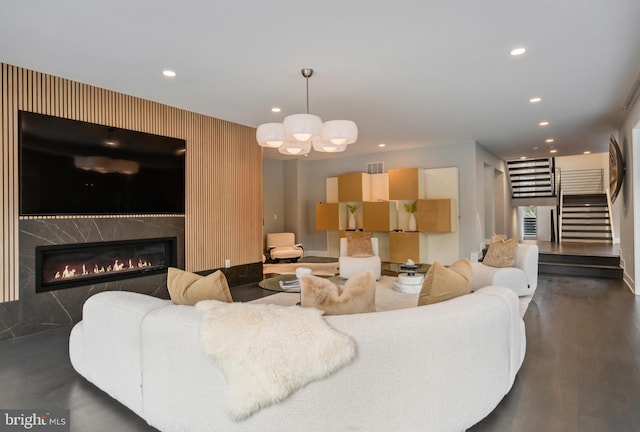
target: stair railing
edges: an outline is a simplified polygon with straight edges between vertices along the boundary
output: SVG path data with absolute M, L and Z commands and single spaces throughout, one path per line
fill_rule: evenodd
M 563 210 L 562 205 L 563 198 L 562 181 L 561 172 L 561 168 L 558 167 L 555 171 L 554 176 L 556 180 L 556 194 L 557 198 L 556 207 L 556 216 L 557 220 L 556 227 L 556 235 L 557 242 L 561 242 L 562 238 L 562 214 Z
M 611 234 L 611 240 L 613 244 L 615 237 L 613 218 L 612 204 L 610 194 L 610 192 L 608 188 L 606 188 L 607 205 L 609 222 Z
M 559 174 L 559 167 L 556 171 L 555 158 L 550 158 L 550 168 L 551 188 L 551 192 L 553 196 L 557 196 L 558 192 Z
M 562 217 L 564 201 L 564 191 L 560 189 L 559 196 L 559 204 L 558 209 L 559 207 L 558 216 L 558 242 L 562 244 L 563 238 L 562 234 L 563 230 L 562 223 L 563 218 Z
M 583 170 L 567 170 L 562 173 L 564 188 L 571 194 L 579 194 L 600 193 L 604 193 L 603 180 L 604 178 L 603 169 L 585 169 Z

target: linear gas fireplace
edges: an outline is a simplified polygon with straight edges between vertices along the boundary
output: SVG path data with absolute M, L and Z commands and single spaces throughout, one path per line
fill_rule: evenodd
M 43 292 L 85 285 L 138 277 L 167 272 L 168 267 L 175 267 L 177 263 L 177 237 L 159 238 L 67 244 L 36 247 L 36 292 Z

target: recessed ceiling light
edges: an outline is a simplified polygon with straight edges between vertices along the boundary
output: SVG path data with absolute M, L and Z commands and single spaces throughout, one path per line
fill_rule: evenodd
M 386 145 L 387 144 L 382 143 L 378 144 L 378 147 L 386 147 Z
M 541 98 L 539 97 L 536 97 L 529 99 L 529 102 L 532 103 L 537 103 L 541 101 Z
M 526 49 L 522 47 L 518 48 L 516 48 L 510 51 L 510 54 L 513 56 L 518 56 L 524 54 L 526 51 Z
M 118 143 L 116 141 L 112 140 L 108 140 L 104 142 L 105 145 L 113 147 L 117 147 L 118 145 Z
M 527 159 L 527 157 L 525 156 L 521 156 L 520 159 L 523 160 Z
M 591 154 L 591 151 L 584 151 L 585 156 L 586 155 Z
M 536 150 L 540 149 L 538 148 L 540 147 L 535 146 L 531 149 Z
M 551 148 L 550 153 L 557 153 L 557 149 L 552 149 Z
M 549 122 L 547 121 L 543 121 L 539 123 L 539 126 L 548 126 L 549 124 Z
M 273 107 L 271 110 L 272 112 L 277 113 L 281 112 L 281 108 L 277 107 Z
M 172 70 L 165 70 L 162 72 L 164 76 L 169 77 L 174 77 L 176 76 L 176 72 Z
M 549 138 L 544 141 L 547 143 L 553 143 L 554 141 L 554 139 L 553 138 Z

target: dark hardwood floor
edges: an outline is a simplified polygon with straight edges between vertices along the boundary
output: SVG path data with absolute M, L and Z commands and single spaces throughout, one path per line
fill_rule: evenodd
M 469 430 L 475 432 L 527 431 L 543 432 L 636 431 L 640 422 L 640 332 L 639 304 L 636 298 L 620 280 L 582 278 L 540 274 L 538 289 L 525 316 L 527 336 L 527 355 L 512 390 L 489 416 Z M 60 329 L 0 342 L 0 408 L 70 408 L 72 430 L 98 432 L 154 431 L 143 420 L 90 384 L 74 372 L 68 360 L 68 329 Z M 254 286 L 232 288 L 235 300 L 244 300 L 270 294 Z
M 526 358 L 513 387 L 494 412 L 470 430 L 474 432 L 499 431 L 625 432 L 638 431 L 640 426 L 640 327 L 639 302 L 621 280 L 586 278 L 540 274 L 538 289 L 525 315 L 527 342 Z

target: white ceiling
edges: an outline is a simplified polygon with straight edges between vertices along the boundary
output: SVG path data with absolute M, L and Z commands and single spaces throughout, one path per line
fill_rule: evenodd
M 475 141 L 504 159 L 549 155 L 545 138 L 553 137 L 560 155 L 608 151 L 608 138 L 624 119 L 623 104 L 640 71 L 640 0 L 398 0 L 394 1 L 330 0 L 311 2 L 287 0 L 254 1 L 82 0 L 3 0 L 0 4 L 0 61 L 160 102 L 250 126 L 281 119 L 286 115 L 305 111 L 305 84 L 299 69 L 311 66 L 316 72 L 310 80 L 310 112 L 325 119 L 353 119 L 359 126 L 359 140 L 340 156 Z M 528 51 L 521 57 L 509 56 L 510 49 L 524 45 Z M 160 73 L 164 68 L 174 69 L 178 75 L 171 80 Z M 540 104 L 529 104 L 530 97 L 542 97 Z M 269 110 L 275 105 L 283 109 L 278 115 Z M 551 123 L 544 129 L 537 124 L 545 119 Z M 328 156 L 312 152 L 311 157 Z M 264 155 L 274 156 L 270 148 Z

